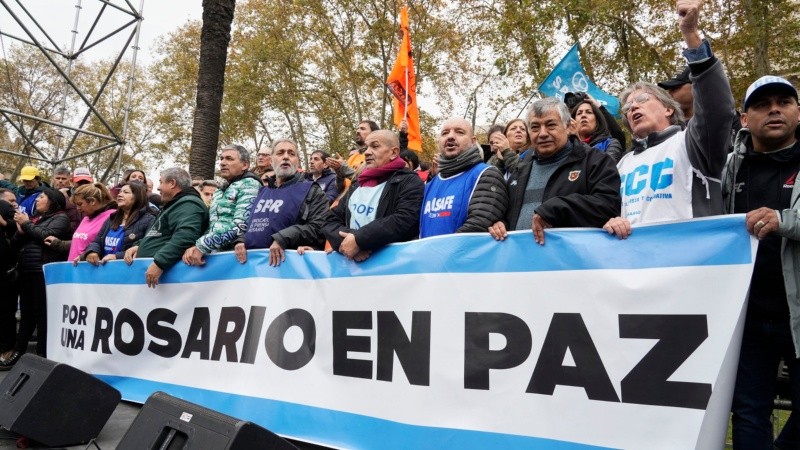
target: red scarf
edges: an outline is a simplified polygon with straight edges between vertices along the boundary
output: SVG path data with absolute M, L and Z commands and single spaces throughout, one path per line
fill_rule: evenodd
M 365 168 L 359 176 L 358 179 L 359 186 L 366 187 L 374 187 L 384 182 L 392 175 L 396 172 L 406 167 L 405 161 L 401 158 L 398 157 L 383 166 L 375 168 Z

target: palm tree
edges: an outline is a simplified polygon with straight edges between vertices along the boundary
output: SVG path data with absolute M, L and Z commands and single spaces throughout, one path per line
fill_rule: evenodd
M 203 23 L 201 33 L 201 42 L 196 105 L 192 130 L 190 153 L 190 173 L 194 176 L 201 176 L 206 179 L 213 178 L 219 137 L 220 114 L 224 88 L 224 79 L 228 45 L 230 40 L 230 32 L 235 10 L 235 0 L 203 0 Z

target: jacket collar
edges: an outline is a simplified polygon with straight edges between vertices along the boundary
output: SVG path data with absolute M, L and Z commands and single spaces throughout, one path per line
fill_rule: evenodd
M 226 181 L 221 189 L 224 191 L 233 184 L 243 179 L 247 178 L 251 178 L 257 180 L 260 185 L 261 181 L 260 178 L 252 172 L 248 170 L 242 174 L 236 177 L 229 181 Z
M 650 133 L 647 137 L 640 139 L 633 139 L 633 146 L 632 150 L 636 153 L 640 153 L 650 147 L 655 146 L 667 140 L 682 129 L 680 125 L 671 125 L 662 131 Z
M 296 183 L 304 179 L 304 174 L 300 172 L 296 172 L 296 173 L 282 182 L 281 186 L 276 186 L 276 177 L 270 177 L 268 180 L 268 187 L 272 189 L 278 189 L 286 187 Z

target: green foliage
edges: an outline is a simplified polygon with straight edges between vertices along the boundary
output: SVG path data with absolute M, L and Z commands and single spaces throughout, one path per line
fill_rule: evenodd
M 478 128 L 515 118 L 557 61 L 576 40 L 581 43 L 581 62 L 600 87 L 614 94 L 635 80 L 659 81 L 673 75 L 684 64 L 674 2 L 642 0 L 633 3 L 608 0 L 412 0 L 409 5 L 423 137 L 423 160 L 435 154 L 437 129 L 446 117 L 466 115 Z M 238 142 L 253 150 L 279 137 L 296 139 L 305 156 L 317 148 L 345 156 L 352 145 L 353 129 L 361 119 L 371 119 L 391 129 L 392 97 L 383 84 L 397 56 L 399 0 L 242 0 L 237 4 L 229 50 L 220 128 L 221 143 Z M 197 88 L 201 22 L 189 22 L 159 39 L 153 65 L 138 69 L 128 124 L 125 165 L 156 167 L 166 161 L 188 163 Z M 735 96 L 740 103 L 747 85 L 763 74 L 800 74 L 800 17 L 794 0 L 706 0 L 699 24 L 727 69 Z M 58 119 L 64 88 L 41 54 L 10 46 L 0 60 L 0 106 Z M 123 64 L 98 106 L 116 129 L 124 119 L 125 78 L 130 68 Z M 64 149 L 68 141 L 59 143 L 55 129 L 19 119 L 15 123 L 43 147 Z M 73 77 L 88 90 L 98 90 L 109 61 L 74 66 Z M 31 154 L 32 148 L 7 122 L 0 130 L 0 148 Z M 108 154 L 96 154 L 72 162 L 100 170 L 110 162 Z M 69 152 L 76 155 L 101 145 L 97 138 L 81 137 Z M 77 97 L 67 96 L 65 115 L 77 121 L 82 117 Z M 19 165 L 18 159 L 0 153 L 0 171 L 13 172 Z M 105 126 L 93 119 L 89 129 L 106 134 Z
M 4 58 L 0 60 L 0 107 L 57 122 L 61 122 L 107 136 L 113 133 L 93 114 L 88 114 L 86 103 L 64 82 L 55 69 L 34 46 L 13 45 L 8 47 Z M 131 75 L 131 65 L 125 62 L 120 64 L 101 92 L 101 88 L 111 69 L 112 61 L 94 61 L 89 64 L 75 62 L 70 69 L 70 77 L 90 99 L 97 97 L 95 107 L 121 139 L 128 138 L 122 163 L 127 166 L 143 167 L 147 165 L 157 165 L 164 155 L 150 146 L 158 133 L 150 124 L 149 97 L 152 93 L 147 77 L 142 77 L 131 99 L 127 136 L 123 134 L 128 87 L 128 80 Z M 118 143 L 115 139 L 106 139 L 80 134 L 32 119 L 9 113 L 0 122 L 0 149 L 33 157 L 29 159 L 7 154 L 0 155 L 0 171 L 10 173 L 15 177 L 22 165 L 31 164 L 41 167 L 46 174 L 50 169 L 48 162 L 56 161 L 55 166 L 88 167 L 100 179 L 114 174 L 108 170 L 115 155 L 114 149 L 92 152 L 100 147 Z

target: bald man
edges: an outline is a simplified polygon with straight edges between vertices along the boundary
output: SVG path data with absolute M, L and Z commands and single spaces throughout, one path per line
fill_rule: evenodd
M 426 185 L 420 222 L 420 238 L 463 232 L 484 232 L 494 223 L 503 219 L 508 206 L 508 195 L 503 175 L 497 168 L 485 164 L 470 123 L 462 118 L 450 118 L 442 126 L 439 137 L 439 173 Z
M 323 230 L 326 238 L 334 249 L 349 259 L 359 262 L 365 260 L 375 251 L 390 243 L 409 241 L 419 236 L 419 217 L 424 189 L 424 184 L 416 173 L 407 169 L 404 160 L 399 157 L 400 149 L 397 135 L 388 130 L 378 130 L 370 133 L 366 138 L 365 163 L 364 169 L 332 212 Z

